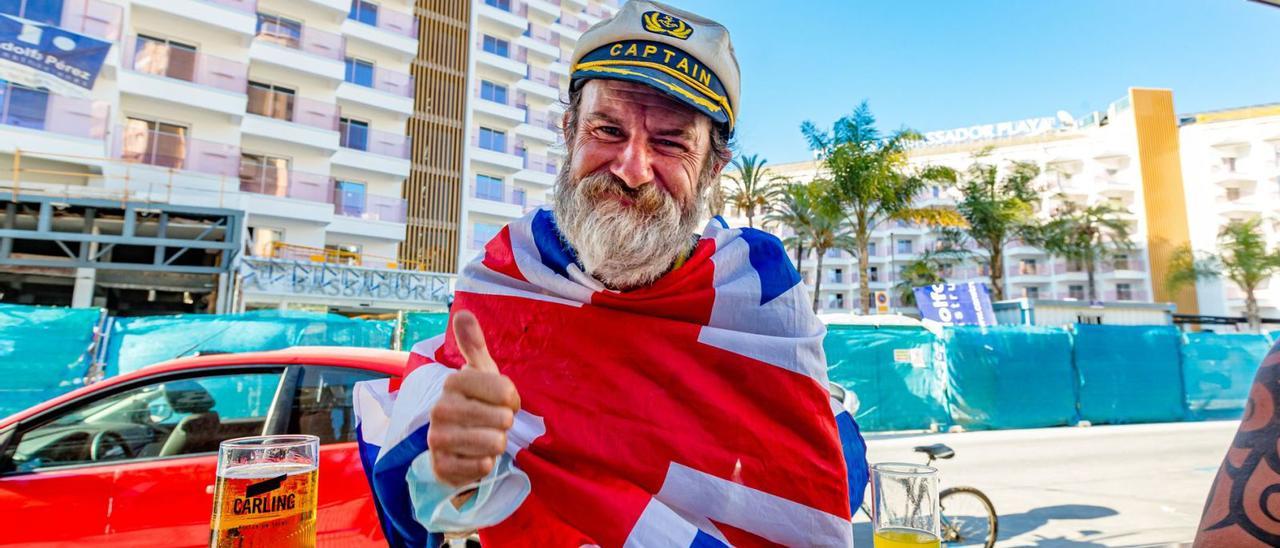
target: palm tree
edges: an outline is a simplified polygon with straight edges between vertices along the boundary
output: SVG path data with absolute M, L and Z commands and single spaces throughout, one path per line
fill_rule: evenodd
M 1038 165 L 1027 162 L 1012 162 L 1001 177 L 996 166 L 981 162 L 986 150 L 977 155 L 958 186 L 962 196 L 956 207 L 968 226 L 963 232 L 976 248 L 986 252 L 985 256 L 978 255 L 974 260 L 990 270 L 992 299 L 1000 301 L 1004 298 L 1003 250 L 1015 238 L 1034 243 L 1039 241 L 1042 231 L 1035 214 L 1040 200 L 1039 194 L 1033 183 L 1039 173 Z
M 1265 237 L 1262 231 L 1260 219 L 1234 220 L 1220 230 L 1217 240 L 1217 253 L 1204 253 L 1199 258 L 1187 244 L 1176 250 L 1170 262 L 1170 271 L 1166 284 L 1170 290 L 1176 290 L 1202 279 L 1225 277 L 1245 293 L 1246 308 L 1245 315 L 1251 331 L 1260 331 L 1261 321 L 1256 295 L 1256 291 L 1262 283 L 1280 271 L 1280 250 L 1267 251 Z
M 723 175 L 723 178 L 731 181 L 735 184 L 724 196 L 725 203 L 730 204 L 747 218 L 748 227 L 754 227 L 753 220 L 757 211 L 765 211 L 778 190 L 776 184 L 780 179 L 773 176 L 765 166 L 767 160 L 758 158 L 758 155 L 740 156 L 732 160 L 735 171 Z
M 934 249 L 927 249 L 920 258 L 905 265 L 900 273 L 899 281 L 894 287 L 902 303 L 907 306 L 916 306 L 914 288 L 943 283 L 946 282 L 944 274 L 947 268 L 961 261 L 968 255 L 967 251 L 956 246 L 956 240 L 953 232 L 944 231 L 943 235 L 938 241 L 938 247 Z
M 807 242 L 808 227 L 813 216 L 813 203 L 812 194 L 808 185 L 795 183 L 788 183 L 779 188 L 778 201 L 772 204 L 765 218 L 765 224 L 784 225 L 791 228 L 793 235 L 783 239 L 784 246 L 794 247 L 796 255 L 795 265 L 797 270 L 802 272 L 802 261 Z
M 852 114 L 837 120 L 831 132 L 820 130 L 811 122 L 805 122 L 800 129 L 830 176 L 833 191 L 847 218 L 855 241 L 860 280 L 868 280 L 869 260 L 866 252 L 873 232 L 880 223 L 890 220 L 907 220 L 942 226 L 955 226 L 963 224 L 963 220 L 952 210 L 945 208 L 913 208 L 914 200 L 934 181 L 954 181 L 954 172 L 946 168 L 935 167 L 913 170 L 908 164 L 907 151 L 909 144 L 922 138 L 912 130 L 901 130 L 883 138 L 875 126 L 875 118 L 864 100 Z M 860 286 L 861 313 L 866 314 L 869 310 L 871 297 L 870 286 L 864 282 Z
M 816 255 L 815 283 L 813 297 L 813 309 L 816 314 L 819 308 L 819 301 L 822 279 L 822 268 L 824 256 L 829 249 L 851 249 L 857 244 L 849 228 L 848 221 L 841 210 L 840 204 L 835 198 L 834 194 L 825 188 L 831 182 L 819 180 L 810 183 L 810 192 L 817 197 L 812 216 L 806 230 L 806 238 Z
M 1096 273 L 1099 262 L 1111 259 L 1118 253 L 1128 253 L 1134 249 L 1131 224 L 1127 218 L 1128 211 L 1107 202 L 1086 206 L 1070 201 L 1059 195 L 1062 204 L 1043 227 L 1043 231 L 1038 243 L 1048 252 L 1083 264 L 1087 273 L 1088 297 L 1090 302 L 1098 302 Z

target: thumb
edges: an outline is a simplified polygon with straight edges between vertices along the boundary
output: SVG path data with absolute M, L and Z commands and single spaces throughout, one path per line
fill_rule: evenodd
M 498 373 L 499 371 L 488 351 L 483 332 L 478 320 L 473 313 L 462 309 L 453 315 L 453 329 L 456 344 L 466 363 L 463 367 L 469 367 L 485 372 Z

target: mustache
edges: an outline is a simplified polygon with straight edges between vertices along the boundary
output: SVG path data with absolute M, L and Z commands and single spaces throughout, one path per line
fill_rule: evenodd
M 610 172 L 603 172 L 586 176 L 579 180 L 579 191 L 583 196 L 596 203 L 608 198 L 623 199 L 639 212 L 646 214 L 655 214 L 662 210 L 673 199 L 654 183 L 642 185 L 638 188 L 633 188 L 629 186 L 620 178 Z

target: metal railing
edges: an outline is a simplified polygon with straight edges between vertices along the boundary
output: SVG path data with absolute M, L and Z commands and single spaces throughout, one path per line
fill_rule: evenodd
M 309 99 L 292 94 L 269 90 L 249 85 L 246 109 L 247 113 L 288 121 L 322 129 L 337 131 L 339 122 L 339 107 L 335 104 Z
M 270 253 L 266 258 L 270 258 L 339 264 L 377 268 L 428 271 L 426 263 L 412 261 L 366 253 L 358 253 L 342 250 L 305 246 L 280 242 L 272 242 Z
M 128 36 L 124 41 L 123 65 L 126 69 L 141 73 L 163 76 L 238 93 L 246 93 L 248 65 L 223 58 L 135 36 Z
M 365 151 L 375 154 L 404 159 L 410 159 L 410 138 L 406 135 L 369 129 L 363 126 L 347 125 L 340 125 L 340 145 L 345 148 Z
M 414 80 L 411 75 L 374 66 L 372 70 L 372 79 L 368 83 L 359 81 L 350 74 L 346 75 L 344 81 L 365 87 L 367 87 L 399 96 L 412 98 L 414 94 Z
M 363 23 L 389 32 L 416 39 L 418 35 L 418 21 L 412 14 L 389 9 L 384 5 L 379 5 L 370 10 L 366 10 L 364 5 L 353 1 L 351 11 L 349 12 L 348 19 Z
M 298 29 L 267 19 L 260 14 L 258 21 L 258 28 L 255 39 L 267 43 L 271 43 L 321 57 L 339 61 L 344 60 L 345 44 L 342 36 L 303 25 Z
M 5 82 L 0 88 L 0 124 L 90 139 L 104 139 L 107 132 L 107 123 L 110 116 L 110 104 L 104 101 L 96 101 L 59 95 Z

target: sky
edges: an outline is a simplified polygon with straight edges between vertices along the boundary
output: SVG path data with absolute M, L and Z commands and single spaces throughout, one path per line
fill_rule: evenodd
M 807 119 L 825 128 L 866 99 L 884 131 L 904 127 L 927 131 L 1050 116 L 1062 109 L 1078 117 L 1124 96 L 1129 87 L 1170 88 L 1179 114 L 1280 101 L 1280 8 L 1243 0 L 666 0 L 669 4 L 715 19 L 729 28 L 742 72 L 742 95 L 737 135 L 739 153 L 759 154 L 774 164 L 812 158 L 798 126 Z

